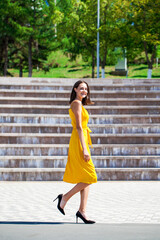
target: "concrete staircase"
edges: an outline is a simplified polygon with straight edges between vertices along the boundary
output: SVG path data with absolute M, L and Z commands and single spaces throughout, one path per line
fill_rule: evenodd
M 67 159 L 68 146 L 72 128 L 68 112 L 69 106 L 68 102 L 73 83 L 79 79 L 60 79 L 0 78 L 0 180 L 5 181 L 41 181 L 62 180 Z M 91 92 L 91 99 L 95 101 L 95 105 L 86 107 L 90 114 L 89 126 L 92 130 L 91 136 L 93 144 L 91 151 L 99 180 L 160 180 L 160 79 L 154 79 L 150 80 L 146 79 L 86 79 L 90 86 Z

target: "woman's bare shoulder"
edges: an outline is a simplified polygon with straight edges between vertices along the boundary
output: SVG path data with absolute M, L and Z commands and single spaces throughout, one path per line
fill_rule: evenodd
M 81 107 L 82 104 L 81 101 L 80 101 L 76 99 L 77 100 L 75 100 L 70 104 L 72 105 L 70 105 L 72 110 L 77 108 Z

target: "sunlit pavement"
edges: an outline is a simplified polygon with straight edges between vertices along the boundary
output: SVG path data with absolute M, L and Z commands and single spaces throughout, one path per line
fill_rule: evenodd
M 64 216 L 56 209 L 57 202 L 53 202 L 53 200 L 58 194 L 67 192 L 73 185 L 62 182 L 1 182 L 0 185 L 0 233 L 1 239 L 16 239 L 8 235 L 14 232 L 18 238 L 18 233 L 22 236 L 19 239 L 23 240 L 26 235 L 20 234 L 22 232 L 29 234 L 27 239 L 44 239 L 45 234 L 49 234 L 48 238 L 56 236 L 63 239 L 68 239 L 69 231 L 72 237 L 76 236 L 77 240 L 82 238 L 80 236 L 84 235 L 83 239 L 85 239 L 85 231 L 87 236 L 87 231 L 92 239 L 107 239 L 106 236 L 110 236 L 112 233 L 112 239 L 137 239 L 135 234 L 139 234 L 139 239 L 160 239 L 160 224 L 160 182 L 156 181 L 107 181 L 91 185 L 87 208 L 87 213 L 89 218 L 96 221 L 95 225 L 75 224 L 75 214 L 79 206 L 79 194 L 75 195 L 67 204 L 65 210 L 66 215 Z M 146 236 L 140 238 L 141 234 Z M 35 231 L 35 238 L 33 237 Z M 152 236 L 153 238 L 148 238 Z

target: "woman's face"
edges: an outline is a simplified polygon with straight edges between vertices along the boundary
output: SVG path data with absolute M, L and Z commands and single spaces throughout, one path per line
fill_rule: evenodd
M 81 100 L 86 97 L 88 92 L 87 89 L 87 85 L 84 83 L 83 83 L 79 84 L 80 85 L 76 88 L 74 88 L 74 89 L 76 93 L 76 98 L 80 100 Z

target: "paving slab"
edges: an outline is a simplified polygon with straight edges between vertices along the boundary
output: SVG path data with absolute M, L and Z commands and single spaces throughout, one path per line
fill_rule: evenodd
M 90 219 L 96 220 L 96 223 L 102 224 L 106 223 L 113 224 L 133 224 L 137 223 L 142 224 L 160 224 L 160 181 L 100 181 L 98 183 L 91 185 L 87 208 L 87 213 Z M 68 203 L 65 209 L 66 215 L 64 216 L 57 210 L 55 201 L 53 204 L 53 200 L 59 193 L 64 193 L 71 189 L 74 185 L 62 182 L 44 182 L 38 181 L 40 182 L 0 182 L 0 222 L 15 222 L 19 221 L 26 222 L 58 222 L 62 223 L 66 222 L 75 223 L 75 214 L 79 206 L 79 194 L 76 194 Z

